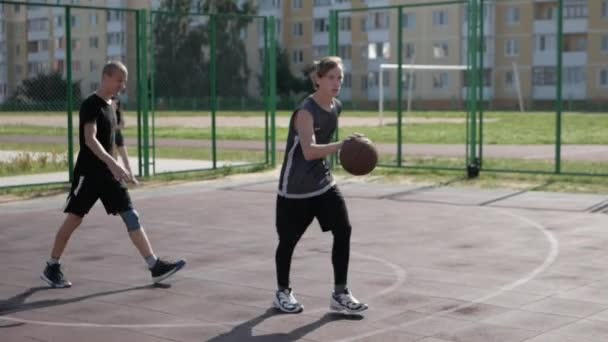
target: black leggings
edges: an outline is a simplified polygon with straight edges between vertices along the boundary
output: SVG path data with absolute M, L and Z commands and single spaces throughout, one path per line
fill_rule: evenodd
M 279 241 L 275 256 L 278 287 L 287 289 L 290 285 L 290 267 L 294 250 L 299 240 L 316 216 L 323 231 L 331 231 L 333 235 L 332 262 L 334 273 L 334 281 L 336 285 L 346 285 L 349 261 L 350 247 L 351 227 L 345 202 L 337 187 L 333 187 L 322 195 L 310 198 L 300 199 L 293 199 L 277 196 L 276 219 L 276 225 Z

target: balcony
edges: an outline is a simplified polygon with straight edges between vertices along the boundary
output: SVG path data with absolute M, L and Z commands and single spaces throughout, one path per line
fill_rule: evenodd
M 572 19 L 564 19 L 563 26 L 563 33 L 586 33 L 588 29 L 588 20 L 585 18 L 574 18 Z M 556 18 L 552 20 L 535 20 L 534 25 L 534 33 L 540 34 L 557 33 L 557 23 Z

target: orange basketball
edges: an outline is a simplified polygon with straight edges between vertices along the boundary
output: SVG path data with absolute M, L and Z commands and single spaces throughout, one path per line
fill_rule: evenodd
M 378 154 L 376 149 L 369 139 L 362 137 L 354 137 L 344 141 L 339 154 L 340 162 L 343 168 L 348 172 L 355 176 L 365 175 L 371 172 L 377 164 L 378 158 Z

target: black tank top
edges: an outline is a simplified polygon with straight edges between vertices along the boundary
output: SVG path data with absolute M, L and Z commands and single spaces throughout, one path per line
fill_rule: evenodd
M 334 177 L 331 174 L 327 159 L 319 159 L 307 161 L 304 157 L 301 146 L 299 137 L 295 128 L 295 115 L 299 110 L 303 109 L 311 113 L 313 120 L 313 125 L 316 142 L 318 144 L 328 144 L 332 142 L 332 138 L 337 126 L 338 117 L 341 111 L 341 103 L 336 99 L 334 99 L 334 105 L 331 111 L 327 111 L 320 106 L 310 95 L 298 106 L 292 114 L 289 127 L 289 131 L 285 156 L 281 171 L 278 191 L 279 195 L 288 198 L 308 198 L 321 195 L 335 185 Z

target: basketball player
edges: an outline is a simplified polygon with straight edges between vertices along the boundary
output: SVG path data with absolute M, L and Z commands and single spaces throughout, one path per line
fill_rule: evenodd
M 330 142 L 337 127 L 338 116 L 341 111 L 341 104 L 337 99 L 343 79 L 342 60 L 338 57 L 324 57 L 316 64 L 311 76 L 316 91 L 306 98 L 295 110 L 291 118 L 285 157 L 281 171 L 276 208 L 276 227 L 279 241 L 275 257 L 278 287 L 272 305 L 285 313 L 302 313 L 303 307 L 296 299 L 290 283 L 290 271 L 292 256 L 297 243 L 314 218 L 318 220 L 323 231 L 331 231 L 333 235 L 332 262 L 334 273 L 334 288 L 330 298 L 330 309 L 350 313 L 359 313 L 368 309 L 367 305 L 358 301 L 352 294 L 347 285 L 347 278 L 350 249 L 351 228 L 345 202 L 331 174 L 326 157 L 339 151 L 342 142 Z

